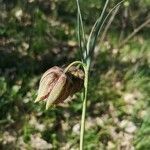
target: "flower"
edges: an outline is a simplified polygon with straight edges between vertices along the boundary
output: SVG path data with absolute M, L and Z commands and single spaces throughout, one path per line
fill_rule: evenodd
M 36 98 L 35 102 L 44 101 L 46 101 L 46 109 L 47 109 L 52 105 L 56 105 L 60 103 L 62 103 L 70 96 L 71 96 L 82 89 L 84 80 L 84 75 L 83 71 L 73 66 L 71 66 L 65 73 L 64 69 L 63 69 L 59 67 L 55 66 L 51 68 L 44 73 L 40 81 L 37 98 Z

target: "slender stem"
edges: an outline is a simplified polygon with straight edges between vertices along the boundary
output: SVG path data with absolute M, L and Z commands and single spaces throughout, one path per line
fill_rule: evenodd
M 73 62 L 69 65 L 68 65 L 64 71 L 65 74 L 71 66 L 79 64 L 83 67 L 85 74 L 84 83 L 84 87 L 83 100 L 82 111 L 81 122 L 80 137 L 80 150 L 83 150 L 84 146 L 84 139 L 85 123 L 86 108 L 87 98 L 88 82 L 88 81 L 89 65 L 87 65 L 80 61 L 75 61 Z
M 85 68 L 85 64 L 83 62 L 79 61 L 75 61 L 73 62 L 66 67 L 64 71 L 65 74 L 71 66 L 79 64 L 83 66 L 81 67 Z M 86 69 L 84 69 L 84 70 L 85 70 Z
M 88 76 L 89 70 L 88 72 L 88 67 L 86 67 L 88 66 L 84 67 L 85 74 L 84 87 L 84 93 L 83 100 L 82 111 L 81 122 L 80 137 L 80 150 L 83 150 L 84 148 L 84 139 L 85 125 L 85 119 L 86 111 L 87 97 L 88 83 Z

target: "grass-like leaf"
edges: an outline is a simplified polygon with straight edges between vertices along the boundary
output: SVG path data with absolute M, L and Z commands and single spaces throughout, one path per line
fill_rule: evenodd
M 87 46 L 87 54 L 90 55 L 90 53 L 94 50 L 96 43 L 97 38 L 99 34 L 101 25 L 101 22 L 103 18 L 104 14 L 109 2 L 109 0 L 106 0 L 106 2 L 102 11 L 102 13 L 101 13 L 99 18 L 98 18 L 93 26 L 88 39 Z
M 78 33 L 78 37 L 80 52 L 82 61 L 84 62 L 86 57 L 87 57 L 86 42 L 85 34 L 84 29 L 83 21 L 80 9 L 79 0 L 76 0 L 77 6 L 77 25 L 78 29 L 77 27 Z M 86 54 L 86 56 L 83 55 Z
M 93 26 L 88 39 L 87 45 L 87 49 L 88 57 L 90 56 L 91 58 L 92 56 L 93 55 L 96 44 L 97 38 L 101 31 L 108 18 L 113 11 L 118 7 L 120 6 L 120 4 L 125 0 L 123 0 L 114 6 L 109 12 L 104 19 L 103 18 L 105 11 L 108 4 L 108 1 L 110 0 L 106 1 L 105 5 L 101 14 L 99 18 L 98 18 Z M 102 20 L 103 19 L 103 22 Z

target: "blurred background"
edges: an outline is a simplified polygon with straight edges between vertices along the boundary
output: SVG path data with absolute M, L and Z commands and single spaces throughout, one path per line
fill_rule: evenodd
M 40 78 L 43 73 L 49 68 L 55 65 L 61 66 L 66 65 L 75 60 L 80 60 L 77 38 L 77 10 L 75 0 L 0 0 L 0 150 L 21 150 L 44 149 L 77 150 L 79 143 L 80 120 L 82 103 L 80 99 L 80 93 L 73 96 L 72 101 L 54 109 L 45 110 L 45 104 L 34 104 Z M 89 86 L 86 123 L 85 142 L 85 149 L 88 150 L 150 150 L 150 119 L 148 113 L 150 106 L 150 24 L 150 15 L 149 17 L 150 4 L 150 0 L 127 0 L 119 8 L 115 9 L 104 26 L 103 31 L 99 37 L 92 65 Z M 98 17 L 104 5 L 105 0 L 82 0 L 80 3 L 87 37 L 92 26 Z M 118 0 L 112 0 L 107 9 L 107 14 L 111 8 L 117 4 Z

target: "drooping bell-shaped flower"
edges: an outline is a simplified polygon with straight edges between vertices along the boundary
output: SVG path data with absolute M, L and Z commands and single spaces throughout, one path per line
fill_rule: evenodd
M 36 98 L 35 102 L 42 101 L 42 100 L 46 101 L 46 109 L 47 109 L 52 105 L 58 105 L 56 104 L 62 103 L 70 96 L 71 96 L 82 89 L 84 80 L 84 75 L 83 71 L 73 66 L 69 68 L 70 69 L 66 72 L 63 71 L 65 70 L 59 67 L 55 66 L 46 71 L 43 75 L 40 81 L 37 98 Z

